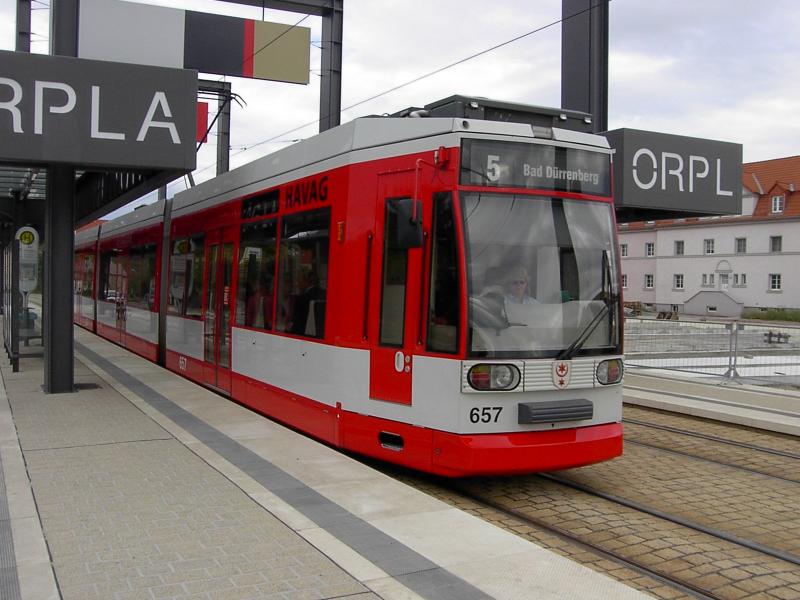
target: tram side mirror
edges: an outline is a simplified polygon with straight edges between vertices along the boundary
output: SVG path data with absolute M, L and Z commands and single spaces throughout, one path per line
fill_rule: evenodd
M 397 200 L 393 205 L 394 211 L 392 227 L 392 246 L 401 250 L 422 247 L 423 243 L 422 220 L 422 201 L 405 198 Z M 414 204 L 416 204 L 416 212 L 414 209 Z

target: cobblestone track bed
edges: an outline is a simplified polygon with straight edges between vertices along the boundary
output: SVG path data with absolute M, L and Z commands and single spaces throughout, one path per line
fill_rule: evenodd
M 463 480 L 457 483 L 464 496 L 442 487 L 452 485 L 448 480 L 422 480 L 414 475 L 406 475 L 407 481 L 460 508 L 660 598 L 684 598 L 690 595 L 538 527 L 534 523 L 565 533 L 667 577 L 674 577 L 690 588 L 706 590 L 708 596 L 727 599 L 754 598 L 800 599 L 800 566 L 637 511 L 563 486 L 534 475 L 523 477 Z M 646 436 L 658 445 L 675 449 L 681 443 L 688 454 L 713 454 L 718 462 L 709 462 L 690 456 L 666 453 L 661 449 L 629 444 L 623 458 L 561 473 L 557 475 L 716 530 L 800 556 L 800 486 L 774 477 L 799 478 L 800 468 L 794 459 L 654 429 L 626 426 L 626 437 Z M 660 411 L 625 407 L 625 415 L 790 454 L 798 452 L 798 439 L 789 436 Z M 719 459 L 761 471 L 766 474 L 751 473 L 720 464 Z
M 560 472 L 558 476 L 597 491 L 614 495 L 688 521 L 707 527 L 793 555 L 800 556 L 800 488 L 797 484 L 660 451 L 656 449 L 632 445 L 627 448 L 623 458 L 586 468 Z
M 728 423 L 682 414 L 624 404 L 623 420 L 634 419 L 638 421 L 646 421 L 656 425 L 678 428 L 690 433 L 713 436 L 725 440 L 759 447 L 790 455 L 800 456 L 800 441 L 797 437 L 785 434 L 752 428 L 747 426 Z
M 626 424 L 625 444 L 629 445 L 633 444 L 689 457 L 695 459 L 714 463 L 764 476 L 800 484 L 800 460 L 783 457 L 765 457 L 755 450 L 731 449 L 724 443 L 709 441 L 702 442 L 694 441 L 688 442 L 679 433 L 668 440 L 653 434 L 647 427 L 630 426 Z
M 535 475 L 503 480 L 477 480 L 463 483 L 473 493 L 496 504 L 570 533 L 637 564 L 717 597 L 737 599 L 747 597 L 800 598 L 800 567 L 694 530 L 543 479 Z M 630 486 L 623 484 L 617 490 L 627 490 Z M 601 465 L 580 470 L 590 471 Z
M 396 467 L 388 467 L 382 464 L 374 464 L 399 480 L 470 514 L 516 534 L 542 547 L 580 563 L 587 567 L 604 574 L 659 599 L 668 600 L 687 600 L 697 595 L 685 593 L 657 578 L 652 577 L 621 562 L 591 549 L 585 543 L 577 543 L 568 537 L 565 532 L 557 535 L 554 528 L 548 527 L 543 523 L 535 524 L 532 520 L 492 506 L 487 502 L 479 500 L 453 488 L 450 482 L 406 471 L 398 472 Z
M 800 598 L 800 567 L 711 536 L 545 480 L 535 475 L 500 479 L 477 479 L 454 482 L 444 480 L 427 481 L 415 475 L 406 474 L 400 478 L 462 509 L 512 531 L 530 540 L 659 598 L 688 598 L 697 596 L 669 585 L 554 534 L 554 529 L 668 579 L 674 579 L 687 588 L 704 591 L 707 597 L 737 600 L 742 598 L 787 599 Z
M 625 440 L 659 449 L 685 454 L 703 460 L 715 462 L 800 484 L 800 440 L 794 437 L 696 418 L 650 410 L 639 410 L 625 407 Z M 638 417 L 635 422 L 630 422 L 633 415 Z

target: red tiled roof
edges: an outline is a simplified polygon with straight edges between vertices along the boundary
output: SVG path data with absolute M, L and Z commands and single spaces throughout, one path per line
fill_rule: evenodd
M 794 183 L 796 189 L 800 187 L 800 155 L 789 157 L 742 164 L 742 184 L 757 195 L 767 194 L 776 183 L 790 184 Z M 759 189 L 759 182 L 762 189 Z
M 789 157 L 743 164 L 742 182 L 744 186 L 759 196 L 752 216 L 767 216 L 772 215 L 772 197 L 776 195 L 784 195 L 784 205 L 783 216 L 800 216 L 800 156 Z

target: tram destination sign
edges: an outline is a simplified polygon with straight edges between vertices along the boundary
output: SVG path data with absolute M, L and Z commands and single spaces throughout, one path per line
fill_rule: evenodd
M 197 71 L 127 64 L 16 52 L 0 51 L 0 162 L 31 164 L 69 164 L 87 167 L 114 167 L 188 171 L 196 167 L 195 148 Z
M 605 196 L 611 196 L 611 165 L 609 153 L 597 152 L 539 144 L 468 139 L 462 142 L 460 184 L 467 185 L 551 190 Z

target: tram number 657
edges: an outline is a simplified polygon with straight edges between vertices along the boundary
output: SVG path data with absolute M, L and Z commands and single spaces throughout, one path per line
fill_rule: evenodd
M 469 417 L 471 423 L 483 423 L 498 422 L 499 416 L 502 411 L 502 407 L 487 407 L 479 408 L 475 407 L 470 410 Z

